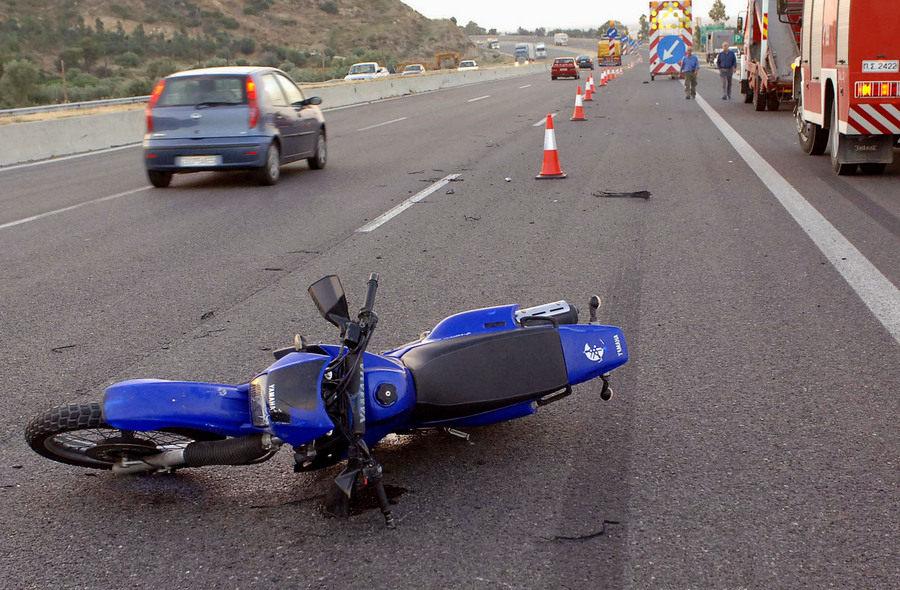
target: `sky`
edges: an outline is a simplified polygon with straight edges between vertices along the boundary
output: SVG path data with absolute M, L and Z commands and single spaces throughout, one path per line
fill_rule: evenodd
M 427 18 L 446 18 L 455 17 L 459 25 L 463 26 L 472 21 L 486 29 L 496 28 L 500 32 L 515 32 L 520 26 L 531 31 L 541 26 L 546 29 L 561 28 L 573 28 L 586 29 L 595 28 L 609 20 L 617 20 L 629 26 L 636 26 L 641 14 L 649 14 L 649 1 L 629 0 L 602 0 L 591 2 L 583 0 L 520 0 L 514 1 L 478 0 L 401 0 Z M 714 0 L 693 0 L 693 12 L 695 17 L 701 17 L 706 23 Z M 727 15 L 733 21 L 738 11 L 746 10 L 747 0 L 723 0 Z

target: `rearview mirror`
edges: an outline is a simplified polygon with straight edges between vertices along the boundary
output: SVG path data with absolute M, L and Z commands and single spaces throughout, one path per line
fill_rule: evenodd
M 742 32 L 744 28 L 744 24 L 743 17 L 739 16 L 738 18 L 737 16 L 736 27 L 737 31 Z
M 323 318 L 341 329 L 343 334 L 350 321 L 348 304 L 339 278 L 335 275 L 330 275 L 318 280 L 309 287 L 308 291 Z

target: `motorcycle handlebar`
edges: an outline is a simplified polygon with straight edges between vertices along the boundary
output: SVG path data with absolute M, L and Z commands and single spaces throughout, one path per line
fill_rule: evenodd
M 363 309 L 370 311 L 373 309 L 375 297 L 378 285 L 378 273 L 372 273 L 368 281 L 367 286 L 368 287 Z

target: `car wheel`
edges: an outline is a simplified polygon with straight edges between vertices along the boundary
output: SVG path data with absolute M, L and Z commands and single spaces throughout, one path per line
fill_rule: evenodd
M 164 188 L 168 187 L 172 179 L 173 173 L 169 172 L 154 170 L 148 170 L 147 172 L 149 180 L 154 187 L 159 188 Z
M 264 164 L 257 172 L 258 178 L 261 184 L 266 185 L 273 185 L 277 183 L 280 177 L 280 150 L 277 143 L 273 141 L 267 148 Z
M 327 148 L 325 134 L 320 131 L 317 139 L 316 150 L 313 156 L 307 160 L 311 169 L 320 169 L 324 168 L 327 162 Z

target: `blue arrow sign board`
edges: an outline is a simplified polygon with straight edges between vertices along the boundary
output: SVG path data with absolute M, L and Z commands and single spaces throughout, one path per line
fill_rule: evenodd
M 618 33 L 616 28 L 612 27 L 610 27 L 607 31 L 606 36 L 610 39 L 614 39 L 617 35 Z
M 683 59 L 686 52 L 686 46 L 683 40 L 680 36 L 667 36 L 661 38 L 657 45 L 657 53 L 659 57 L 664 63 L 671 64 L 679 64 Z

